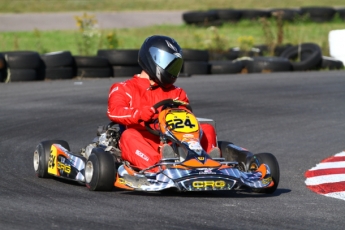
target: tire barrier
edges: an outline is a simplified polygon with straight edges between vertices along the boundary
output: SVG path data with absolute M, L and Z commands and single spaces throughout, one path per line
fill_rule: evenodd
M 54 52 L 43 54 L 40 56 L 42 61 L 41 64 L 40 71 L 39 80 L 50 79 L 50 80 L 65 79 L 70 79 L 74 77 L 75 75 L 75 62 L 73 57 L 70 51 L 57 51 L 59 52 Z
M 40 55 L 36 52 L 32 51 L 22 51 L 0 52 L 0 82 L 30 81 L 41 80 L 71 79 L 75 77 L 92 78 L 130 77 L 143 71 L 137 62 L 138 50 L 99 50 L 96 56 L 74 56 L 68 51 L 63 51 L 48 53 Z M 279 72 L 288 71 L 301 71 L 325 69 L 332 70 L 344 69 L 344 65 L 342 61 L 331 57 L 322 56 L 321 48 L 317 44 L 311 43 L 303 43 L 295 46 L 288 44 L 276 47 L 274 51 L 275 56 L 268 57 L 266 56 L 268 48 L 264 45 L 258 45 L 246 52 L 237 48 L 232 48 L 226 51 L 218 52 L 211 52 L 207 50 L 189 49 L 183 49 L 184 64 L 181 71 L 180 77 L 189 77 L 193 75 L 218 74 L 259 73 Z
M 224 60 L 222 61 L 210 61 L 210 73 L 213 74 L 234 74 L 241 73 L 241 72 L 244 67 L 244 66 L 243 62 L 239 61 Z
M 81 77 L 92 78 L 96 77 L 97 78 L 108 78 L 113 76 L 112 69 L 109 62 L 107 58 L 102 56 L 74 56 L 75 64 L 76 68 L 77 76 Z
M 4 57 L 6 63 L 5 65 L 7 70 L 4 77 L 1 77 L 7 79 L 4 81 L 10 81 L 14 82 L 19 81 L 33 81 L 39 79 L 39 69 L 41 64 L 41 60 L 39 54 L 33 51 L 9 51 L 7 52 L 2 52 L 2 56 Z M 1 72 L 4 73 L 4 71 Z
M 280 57 L 286 58 L 290 60 L 294 71 L 301 71 L 317 69 L 322 61 L 322 54 L 321 49 L 317 44 L 311 43 L 302 43 L 304 44 L 293 46 L 288 48 L 283 52 L 281 53 Z
M 0 55 L 0 82 L 4 82 L 6 78 L 7 73 L 6 70 L 6 63 L 4 55 L 1 52 Z
M 278 11 L 282 13 L 281 16 L 282 20 L 291 22 L 300 20 L 301 16 L 305 16 L 312 21 L 317 22 L 326 22 L 332 20 L 337 13 L 341 19 L 345 20 L 345 8 L 322 7 L 318 7 L 310 6 L 312 7 L 291 8 L 269 9 L 271 10 L 261 9 L 220 9 L 204 11 L 189 11 L 182 14 L 183 21 L 187 24 L 192 24 L 198 26 L 214 26 L 221 25 L 226 22 L 237 22 L 241 20 L 256 20 L 259 18 L 269 18 L 273 16 L 277 16 Z
M 261 73 L 280 72 L 287 72 L 292 70 L 292 65 L 290 61 L 286 58 L 278 57 L 252 57 L 253 60 L 249 62 L 246 66 L 248 73 Z
M 336 12 L 336 11 L 334 8 L 330 7 L 302 7 L 301 10 L 302 11 L 302 15 L 308 15 L 311 20 L 315 22 L 324 22 L 331 21 L 333 18 Z
M 111 70 L 112 76 L 113 77 L 122 77 L 133 76 L 133 75 L 141 72 L 141 68 L 138 63 L 138 55 L 139 49 L 132 49 L 124 50 L 120 49 L 116 50 L 114 49 L 110 50 L 106 50 L 102 49 L 104 50 L 98 50 L 97 55 L 97 56 L 106 58 L 109 62 Z

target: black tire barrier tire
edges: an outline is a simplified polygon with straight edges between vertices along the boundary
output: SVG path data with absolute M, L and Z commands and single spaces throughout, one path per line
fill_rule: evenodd
M 253 62 L 253 58 L 251 57 L 240 57 L 242 58 L 238 58 L 232 61 L 237 62 L 241 62 L 243 66 L 243 68 L 241 72 L 242 73 L 248 73 L 248 65 L 252 64 L 250 63 Z
M 7 74 L 7 67 L 6 63 L 5 58 L 3 55 L 3 54 L 0 53 L 0 82 L 4 82 L 6 80 Z
M 140 74 L 142 70 L 142 68 L 138 65 L 134 66 L 113 66 L 113 77 L 131 77 L 135 75 L 136 74 Z
M 0 70 L 7 68 L 6 67 L 6 63 L 4 55 L 1 53 L 0 54 Z
M 286 44 L 282 45 L 279 45 L 275 47 L 274 48 L 273 55 L 276 56 L 280 56 L 282 52 L 286 50 L 288 48 L 292 46 L 291 44 Z M 269 47 L 267 45 L 261 44 L 263 45 L 255 45 L 254 48 L 258 48 L 260 50 L 259 53 L 261 55 L 269 54 L 270 55 Z M 257 56 L 259 56 L 258 54 Z
M 127 49 L 125 50 L 98 50 L 97 55 L 98 56 L 104 57 L 107 58 L 110 64 L 110 65 L 114 66 L 118 65 L 122 66 L 129 65 L 137 65 L 138 63 L 138 56 L 139 50 L 137 49 Z
M 36 148 L 34 154 L 33 162 L 36 176 L 40 178 L 51 178 L 50 174 L 48 174 L 48 170 L 50 153 L 51 146 L 54 144 L 59 144 L 68 150 L 70 150 L 69 144 L 66 141 L 62 140 L 47 140 L 49 141 L 44 141 L 39 143 Z
M 73 66 L 74 64 L 74 60 L 72 55 L 70 51 L 56 51 L 58 52 L 54 52 L 43 54 L 40 56 L 46 68 L 47 67 L 62 67 Z
M 114 158 L 110 153 L 105 151 L 101 148 L 94 148 L 91 153 L 86 163 L 85 170 L 85 174 L 86 184 L 87 188 L 91 191 L 113 191 L 114 186 L 116 171 L 115 163 Z
M 108 78 L 113 76 L 112 70 L 109 66 L 109 68 L 77 68 L 77 75 L 78 77 L 89 78 Z
M 274 15 L 279 14 L 277 13 L 282 12 L 282 16 L 281 14 L 282 20 L 286 21 L 290 21 L 290 22 L 294 21 L 299 17 L 302 15 L 302 11 L 299 9 L 286 9 L 283 8 L 279 9 L 273 9 L 270 11 L 271 15 L 271 17 L 278 17 Z
M 74 56 L 75 63 L 77 68 L 83 67 L 88 68 L 94 68 L 110 67 L 110 65 L 108 59 L 104 57 L 100 56 Z
M 262 73 L 279 72 L 283 72 L 292 71 L 292 67 L 291 63 L 287 58 L 277 57 L 253 57 L 253 61 L 249 62 L 247 66 L 248 73 Z
M 238 61 L 210 61 L 209 63 L 211 67 L 210 68 L 210 73 L 213 74 L 233 74 L 240 73 L 244 67 L 242 62 Z
M 202 75 L 209 74 L 210 70 L 209 72 L 210 67 L 209 63 L 204 61 L 185 61 L 182 69 L 182 73 L 193 75 Z
M 201 24 L 205 23 L 208 24 L 209 22 L 216 21 L 218 18 L 217 12 L 212 10 L 208 11 L 192 11 L 186 12 L 182 14 L 182 18 L 186 24 Z
M 182 56 L 185 62 L 186 61 L 209 61 L 209 52 L 206 50 L 188 49 L 183 49 L 182 52 Z
M 329 21 L 333 19 L 336 12 L 336 11 L 334 8 L 330 7 L 302 7 L 301 10 L 302 14 L 307 15 L 309 15 L 310 19 L 315 22 L 324 22 Z
M 287 49 L 293 46 L 294 45 L 289 44 L 285 44 L 283 45 L 279 45 L 275 47 L 274 52 L 274 56 L 278 56 L 278 57 Z
M 273 154 L 269 153 L 257 153 L 259 154 L 254 154 L 254 155 L 250 160 L 250 165 L 254 164 L 258 166 L 259 166 L 264 163 L 265 164 L 269 166 L 272 178 L 272 179 L 274 183 L 273 187 L 268 188 L 256 189 L 251 189 L 254 191 L 258 193 L 262 193 L 271 194 L 275 192 L 279 184 L 280 176 L 280 170 L 278 162 L 276 158 Z M 260 163 L 259 164 L 259 165 L 256 164 Z
M 241 9 L 242 15 L 241 19 L 254 20 L 255 20 L 259 18 L 270 18 L 271 16 L 271 12 L 267 10 L 263 10 L 247 9 L 243 9 L 242 11 Z
M 8 52 L 2 52 L 5 57 L 6 62 L 8 67 L 10 68 L 19 69 L 36 69 L 40 67 L 41 61 L 40 56 L 37 52 L 31 51 L 10 51 Z
M 76 74 L 75 73 L 75 69 L 72 67 L 55 67 L 50 68 L 46 68 L 42 70 L 44 72 L 42 77 L 41 75 L 40 78 L 42 80 L 46 79 L 51 80 L 70 79 L 74 78 Z
M 230 9 L 220 9 L 216 11 L 219 19 L 225 22 L 237 22 L 241 19 L 242 13 L 240 10 Z
M 292 60 L 291 65 L 292 63 L 293 69 L 293 70 L 297 71 L 301 71 L 314 69 L 320 65 L 322 58 L 322 53 L 321 49 L 317 44 L 311 43 L 303 43 L 303 44 L 290 47 L 285 50 L 280 56 L 281 57 L 287 58 L 290 60 Z M 298 58 L 299 54 L 300 51 L 301 57 L 303 53 L 303 57 L 301 61 L 298 62 L 292 61 Z
M 339 8 L 336 10 L 340 18 L 345 21 L 345 8 Z
M 10 82 L 29 81 L 33 81 L 38 80 L 38 75 L 36 70 L 34 69 L 16 69 L 10 68 L 9 67 L 6 81 Z
M 228 54 L 229 60 L 234 60 L 238 58 L 245 57 L 249 57 L 262 56 L 263 54 L 263 52 L 259 49 L 254 47 L 247 51 L 243 50 L 242 50 L 238 47 L 233 47 L 235 48 L 230 48 Z
M 337 59 L 330 57 L 323 56 L 322 59 L 321 67 L 319 68 L 324 69 L 334 70 L 339 69 L 344 69 L 344 65 L 343 62 Z

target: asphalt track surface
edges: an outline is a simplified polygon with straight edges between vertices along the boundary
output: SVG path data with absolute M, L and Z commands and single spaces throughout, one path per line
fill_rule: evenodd
M 188 93 L 193 109 L 197 116 L 216 119 L 219 140 L 229 140 L 256 153 L 261 152 L 273 152 L 279 161 L 281 173 L 280 183 L 276 192 L 271 195 L 254 194 L 246 191 L 234 191 L 218 193 L 150 193 L 116 190 L 109 192 L 92 192 L 82 185 L 56 179 L 40 179 L 35 176 L 32 161 L 34 148 L 40 141 L 50 139 L 64 139 L 70 143 L 73 152 L 91 142 L 98 126 L 107 124 L 106 110 L 108 90 L 111 84 L 124 78 L 100 79 L 70 80 L 0 84 L 0 229 L 259 229 L 343 229 L 345 222 L 345 205 L 344 201 L 319 195 L 310 191 L 305 185 L 304 172 L 325 158 L 345 150 L 345 74 L 342 70 L 330 72 L 300 72 L 275 74 L 221 75 L 196 76 L 178 79 L 177 85 L 182 86 Z

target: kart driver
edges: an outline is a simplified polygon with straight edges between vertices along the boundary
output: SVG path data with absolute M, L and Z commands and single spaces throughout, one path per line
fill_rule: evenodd
M 167 99 L 177 99 L 188 103 L 189 101 L 185 91 L 183 89 L 173 85 L 177 78 L 181 70 L 183 63 L 182 50 L 175 40 L 166 36 L 155 35 L 147 38 L 142 45 L 138 54 L 138 62 L 142 69 L 142 72 L 123 82 L 113 84 L 110 89 L 109 93 L 107 114 L 110 120 L 126 127 L 120 138 L 119 144 L 122 154 L 122 159 L 129 162 L 134 167 L 138 169 L 144 169 L 154 165 L 162 158 L 175 158 L 174 152 L 171 146 L 167 144 L 161 144 L 159 136 L 153 135 L 145 129 L 144 122 L 150 121 L 158 113 L 152 106 L 158 102 Z M 208 124 L 200 124 L 203 131 L 201 142 L 202 147 L 213 156 L 220 157 L 220 152 L 216 142 L 216 134 L 212 125 Z

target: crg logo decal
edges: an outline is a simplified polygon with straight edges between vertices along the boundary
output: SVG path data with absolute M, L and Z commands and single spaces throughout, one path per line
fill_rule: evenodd
M 136 150 L 135 154 L 137 155 L 146 161 L 150 160 L 149 159 L 145 154 L 138 150 Z

